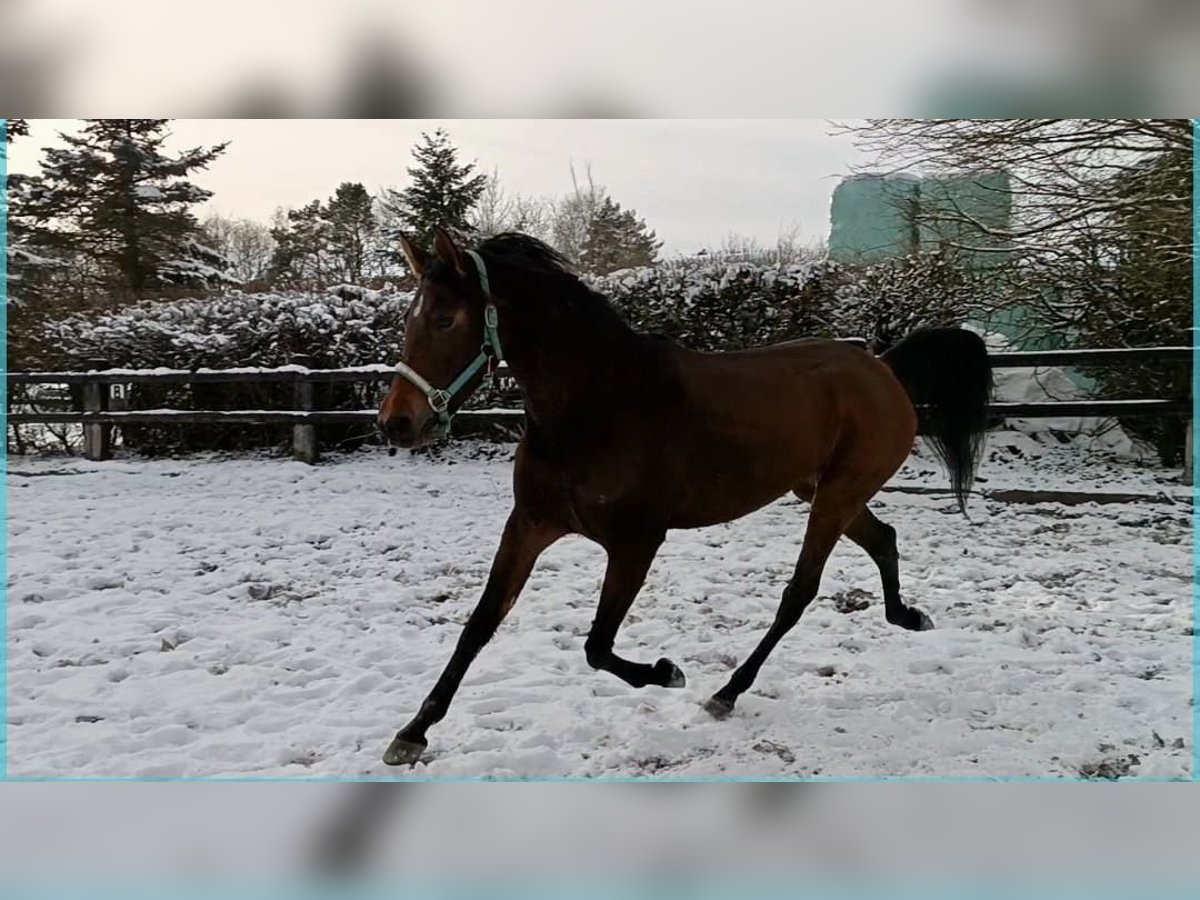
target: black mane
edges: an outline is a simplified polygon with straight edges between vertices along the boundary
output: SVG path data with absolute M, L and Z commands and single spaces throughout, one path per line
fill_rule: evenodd
M 552 320 L 569 319 L 571 327 L 582 334 L 592 333 L 596 336 L 634 333 L 622 316 L 606 297 L 587 286 L 571 269 L 570 263 L 563 255 L 539 239 L 517 232 L 505 232 L 485 239 L 476 248 L 489 270 L 522 282 L 520 294 L 514 299 L 523 306 L 538 306 L 553 311 Z
M 572 275 L 568 261 L 556 250 L 537 238 L 517 232 L 504 232 L 485 239 L 476 249 L 487 262 L 492 262 L 512 268 L 547 274 L 561 274 Z

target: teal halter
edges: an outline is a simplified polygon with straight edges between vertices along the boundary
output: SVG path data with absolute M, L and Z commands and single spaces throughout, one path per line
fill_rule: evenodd
M 504 358 L 498 331 L 498 314 L 491 295 L 489 281 L 485 265 L 478 253 L 469 249 L 467 253 L 473 260 L 479 275 L 480 283 L 486 302 L 484 313 L 484 334 L 480 352 L 445 389 L 435 388 L 422 376 L 402 361 L 396 364 L 396 371 L 424 393 L 433 412 L 438 416 L 437 436 L 440 440 L 448 435 L 453 415 L 449 406 L 481 369 L 486 369 L 489 376 L 493 376 L 497 366 Z

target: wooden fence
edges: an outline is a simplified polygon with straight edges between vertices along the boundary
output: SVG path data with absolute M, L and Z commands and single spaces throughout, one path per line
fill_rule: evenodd
M 377 413 L 376 409 L 325 411 L 314 408 L 314 384 L 390 382 L 395 372 L 391 366 L 375 365 L 338 369 L 312 369 L 300 358 L 295 364 L 279 368 L 241 368 L 218 370 L 135 370 L 100 368 L 85 372 L 21 372 L 8 374 L 10 404 L 14 384 L 82 385 L 84 409 L 53 412 L 9 412 L 8 423 L 82 423 L 84 430 L 84 453 L 87 459 L 103 460 L 111 456 L 111 426 L 125 424 L 293 424 L 294 457 L 313 464 L 320 457 L 316 426 L 329 423 L 361 423 L 372 427 Z M 155 409 L 121 411 L 110 409 L 111 386 L 141 384 L 172 385 L 219 383 L 294 384 L 293 410 L 236 410 L 230 411 Z M 995 417 L 1032 418 L 1142 416 L 1188 416 L 1184 480 L 1190 484 L 1192 465 L 1191 397 L 1113 400 L 1078 400 L 1025 403 L 993 403 L 992 412 Z M 1030 368 L 1050 366 L 1122 366 L 1149 363 L 1191 363 L 1193 350 L 1187 347 L 1159 347 L 993 353 L 993 368 Z M 524 415 L 519 408 L 464 410 L 458 416 L 490 424 L 521 424 Z

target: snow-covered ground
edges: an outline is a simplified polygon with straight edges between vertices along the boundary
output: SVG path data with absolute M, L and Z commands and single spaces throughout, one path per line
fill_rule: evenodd
M 385 768 L 379 755 L 433 685 L 481 588 L 509 505 L 511 448 L 460 444 L 436 458 L 365 452 L 312 466 L 271 458 L 144 460 L 9 459 L 8 766 L 11 777 L 675 777 L 1188 777 L 1191 757 L 1192 510 L 1175 472 L 1015 431 L 992 434 L 979 487 L 1143 493 L 1159 499 L 1115 504 L 1008 504 L 976 497 L 965 520 L 946 495 L 885 491 L 873 506 L 899 532 L 905 595 L 933 616 L 936 630 L 911 634 L 886 625 L 875 567 L 861 550 L 844 541 L 827 567 L 820 598 L 776 651 L 730 720 L 715 722 L 699 707 L 764 633 L 798 552 L 807 509 L 789 498 L 733 524 L 670 535 L 617 641 L 618 652 L 647 662 L 668 655 L 685 670 L 685 689 L 635 688 L 588 667 L 582 650 L 603 572 L 603 552 L 581 538 L 565 539 L 545 554 L 513 612 L 477 660 L 443 723 L 431 730 L 428 758 L 410 771 Z M 946 486 L 937 465 L 920 452 L 892 484 Z

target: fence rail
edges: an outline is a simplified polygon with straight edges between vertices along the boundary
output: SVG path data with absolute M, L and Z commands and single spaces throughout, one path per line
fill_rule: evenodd
M 313 410 L 313 385 L 339 383 L 369 383 L 391 381 L 395 368 L 384 364 L 335 369 L 314 369 L 302 357 L 296 364 L 275 368 L 248 367 L 218 370 L 128 369 L 98 367 L 84 372 L 7 372 L 10 405 L 13 398 L 12 386 L 34 384 L 83 385 L 84 409 L 52 412 L 13 412 L 6 417 L 11 425 L 80 423 L 84 426 L 84 454 L 91 459 L 105 459 L 111 455 L 111 426 L 125 424 L 243 424 L 264 425 L 293 424 L 296 457 L 314 463 L 318 455 L 315 426 L 324 424 L 373 423 L 377 410 Z M 107 386 L 142 384 L 176 385 L 225 384 L 229 383 L 294 384 L 295 400 L 292 410 L 184 410 L 166 409 L 110 411 Z M 1185 478 L 1191 477 L 1191 398 L 1084 400 L 1026 403 L 996 403 L 991 406 L 992 416 L 1010 418 L 1053 418 L 1131 416 L 1189 416 Z M 1189 346 L 1010 352 L 990 354 L 994 368 L 1032 368 L 1050 366 L 1120 366 L 1150 363 L 1191 363 L 1193 351 Z M 521 409 L 462 410 L 460 417 L 488 424 L 518 424 L 524 420 Z M 503 377 L 507 368 L 502 365 L 498 373 Z
M 363 383 L 392 380 L 396 368 L 385 364 L 333 369 L 312 369 L 298 364 L 274 368 L 245 367 L 241 368 L 181 370 L 164 368 L 147 370 L 115 368 L 74 372 L 12 372 L 7 374 L 8 384 L 150 384 L 279 383 Z M 989 354 L 994 368 L 1025 368 L 1055 366 L 1128 365 L 1151 362 L 1186 363 L 1191 361 L 1193 350 L 1187 347 L 1154 347 L 1150 348 L 1129 348 L 1007 352 Z M 507 364 L 501 363 L 497 370 L 501 374 L 507 371 Z
M 150 410 L 90 412 L 76 411 L 49 413 L 16 413 L 8 415 L 8 421 L 13 424 L 190 424 L 342 424 L 375 420 L 377 410 L 316 411 L 312 412 L 274 410 L 200 411 L 159 409 Z M 990 407 L 992 415 L 1007 418 L 1052 418 L 1175 415 L 1190 414 L 1192 406 L 1189 400 L 1099 400 L 1019 403 L 993 403 Z M 456 415 L 485 421 L 524 418 L 521 410 L 497 409 L 463 410 Z
M 141 370 L 121 369 L 107 369 L 82 372 L 15 372 L 8 375 L 9 384 L 168 384 L 267 383 L 362 383 L 391 380 L 395 373 L 395 366 L 377 365 L 337 369 L 313 369 L 295 365 L 276 368 L 248 368 L 180 370 L 166 369 Z
M 157 409 L 147 410 L 91 412 L 79 411 L 48 413 L 16 413 L 8 415 L 8 421 L 13 424 L 150 424 L 341 424 L 365 422 L 373 423 L 377 415 L 377 410 L 315 411 L 311 412 L 272 410 L 198 411 Z M 483 420 L 520 420 L 524 414 L 522 410 L 489 409 L 462 411 L 456 415 Z

